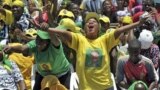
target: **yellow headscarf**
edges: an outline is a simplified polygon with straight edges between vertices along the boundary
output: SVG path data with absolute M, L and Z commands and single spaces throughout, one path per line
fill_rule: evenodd
M 12 6 L 15 6 L 24 7 L 24 5 L 23 1 L 19 0 L 15 0 L 12 4 Z

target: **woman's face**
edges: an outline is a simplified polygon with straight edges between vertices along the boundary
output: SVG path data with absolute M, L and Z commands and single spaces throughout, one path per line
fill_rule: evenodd
M 38 51 L 42 51 L 47 47 L 48 43 L 48 41 L 46 40 L 41 39 L 38 35 L 36 38 L 36 44 Z
M 104 11 L 110 12 L 112 9 L 112 3 L 111 2 L 106 0 L 106 2 L 105 0 L 103 5 L 104 6 L 102 6 Z
M 85 25 L 85 30 L 86 36 L 90 39 L 94 39 L 98 37 L 99 28 L 99 24 L 96 19 L 92 18 L 88 20 Z

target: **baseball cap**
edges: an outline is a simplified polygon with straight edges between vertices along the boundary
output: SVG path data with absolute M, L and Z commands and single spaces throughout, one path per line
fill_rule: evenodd
M 31 28 L 27 30 L 26 29 L 25 34 L 26 36 L 35 37 L 37 36 L 37 31 L 33 28 Z
M 102 16 L 98 19 L 106 23 L 110 23 L 110 19 L 106 16 L 102 15 L 104 16 Z
M 124 16 L 122 19 L 122 23 L 130 24 L 134 22 L 133 21 L 131 17 L 129 16 Z
M 24 5 L 23 1 L 19 0 L 15 0 L 12 4 L 12 6 L 15 6 L 24 7 Z
M 99 21 L 99 17 L 100 18 L 98 14 L 95 12 L 88 12 L 85 18 L 85 22 L 87 22 L 89 19 L 94 18 L 98 21 Z
M 73 20 L 69 18 L 64 18 L 60 21 L 59 26 L 55 27 L 58 29 L 66 30 L 66 29 L 71 31 L 72 32 L 80 32 L 80 28 L 76 26 L 75 22 Z
M 140 34 L 139 38 L 138 39 L 141 43 L 141 48 L 143 49 L 147 49 L 151 46 L 153 39 L 154 39 L 151 31 L 145 29 L 144 28 Z
M 45 88 L 49 88 L 49 90 L 67 90 L 59 81 L 57 77 L 53 75 L 48 75 L 44 77 L 41 83 L 41 90 L 44 90 Z
M 37 34 L 41 39 L 50 39 L 50 37 L 49 33 L 41 30 L 39 30 L 38 29 Z
M 75 18 L 74 14 L 72 12 L 65 9 L 63 9 L 59 12 L 58 16 L 63 16 L 61 17 L 66 16 L 71 18 Z

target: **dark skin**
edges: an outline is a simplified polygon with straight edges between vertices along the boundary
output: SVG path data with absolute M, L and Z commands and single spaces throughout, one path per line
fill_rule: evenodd
M 139 41 L 136 42 L 136 44 L 134 40 L 136 39 L 132 40 L 131 40 L 128 45 L 129 45 L 128 48 L 129 55 L 129 59 L 132 63 L 136 64 L 140 63 L 142 58 L 140 54 L 141 49 L 141 45 Z M 121 81 L 118 85 L 121 87 L 128 89 L 130 85 L 124 81 Z M 153 88 L 155 88 L 157 82 L 155 81 L 153 81 L 149 86 L 149 90 L 153 90 Z
M 98 31 L 97 31 L 99 28 L 99 23 L 93 18 L 90 19 L 86 22 L 84 27 L 85 31 L 86 38 L 93 40 L 97 39 L 98 37 Z M 43 27 L 43 30 L 47 30 L 47 32 L 51 33 L 55 33 L 59 36 L 63 43 L 68 44 L 66 43 L 71 43 L 72 39 L 71 33 L 67 31 L 62 30 L 58 30 L 54 28 L 49 28 L 48 30 L 47 26 L 49 26 L 45 23 L 42 23 L 41 26 L 42 29 Z M 119 38 L 120 34 L 124 32 L 128 31 L 137 26 L 141 24 L 142 22 L 143 24 L 143 20 L 140 21 L 126 26 L 125 26 L 118 29 L 116 31 L 114 34 L 114 35 L 116 39 Z M 115 66 L 116 62 L 110 62 L 114 65 L 110 65 L 112 66 Z M 115 72 L 115 70 L 111 70 L 114 72 Z M 144 19 L 145 20 L 147 17 Z M 111 68 L 114 69 L 116 68 Z M 93 28 L 90 28 L 91 27 Z
M 15 20 L 15 22 L 19 20 L 22 15 L 24 11 L 23 9 L 25 8 L 17 6 L 12 6 L 12 10 Z

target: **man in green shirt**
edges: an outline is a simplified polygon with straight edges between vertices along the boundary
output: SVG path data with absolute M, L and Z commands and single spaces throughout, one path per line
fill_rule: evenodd
M 22 53 L 25 55 L 30 55 L 28 54 L 34 53 L 35 60 L 37 72 L 35 80 L 34 90 L 41 90 L 41 82 L 44 76 L 49 75 L 53 75 L 57 76 L 61 83 L 67 87 L 68 89 L 69 87 L 70 81 L 70 77 L 71 73 L 70 72 L 70 68 L 69 63 L 64 54 L 62 45 L 58 38 L 57 39 L 56 35 L 50 34 L 46 32 L 39 30 L 38 29 L 36 40 L 33 40 L 29 42 L 25 45 L 21 46 L 8 46 L 3 50 L 7 53 L 11 52 L 12 51 Z

